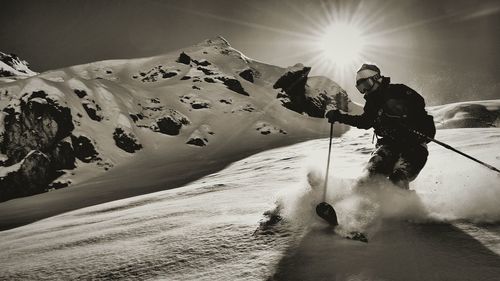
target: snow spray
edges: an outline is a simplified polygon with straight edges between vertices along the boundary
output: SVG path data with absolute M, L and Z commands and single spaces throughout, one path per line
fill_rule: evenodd
M 446 221 L 463 220 L 478 223 L 493 223 L 500 222 L 500 193 L 498 176 L 472 163 L 455 168 L 451 171 L 444 174 L 438 165 L 429 168 L 424 175 L 415 182 L 415 186 L 420 193 L 423 203 L 429 211 L 431 217 L 440 221 Z
M 390 219 L 425 220 L 427 212 L 415 192 L 400 189 L 387 180 L 375 180 L 361 186 L 357 184 L 357 180 L 332 178 L 328 187 L 327 201 L 332 203 L 337 212 L 339 223 L 337 232 L 346 234 L 354 231 L 367 232 L 373 232 L 383 219 Z M 292 191 L 278 197 L 281 214 L 287 221 L 300 226 L 312 226 L 316 224 L 324 224 L 324 222 L 315 215 L 315 206 L 323 200 L 324 177 L 318 168 L 306 171 L 305 181 L 301 183 Z

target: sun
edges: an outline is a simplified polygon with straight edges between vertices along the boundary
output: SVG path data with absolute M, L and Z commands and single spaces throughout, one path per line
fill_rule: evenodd
M 321 53 L 321 56 L 328 60 L 330 63 L 340 67 L 346 67 L 356 63 L 361 60 L 364 47 L 366 43 L 360 28 L 352 24 L 344 22 L 334 22 L 327 26 L 318 34 L 317 47 Z

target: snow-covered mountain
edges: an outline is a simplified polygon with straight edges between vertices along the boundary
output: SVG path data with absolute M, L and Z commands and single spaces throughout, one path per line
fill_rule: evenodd
M 30 69 L 27 61 L 23 60 L 14 54 L 7 54 L 0 51 L 0 82 L 8 82 L 29 77 L 38 74 Z
M 250 59 L 231 47 L 224 38 L 218 37 L 188 48 L 154 57 L 136 59 L 103 61 L 45 72 L 25 79 L 0 84 L 0 201 L 83 183 L 105 174 L 111 180 L 116 170 L 128 170 L 129 174 L 112 193 L 116 196 L 126 197 L 127 190 L 134 184 L 134 195 L 160 188 L 176 176 L 188 179 L 206 173 L 207 169 L 215 170 L 246 155 L 269 148 L 325 136 L 328 132 L 328 126 L 322 117 L 328 107 L 337 107 L 345 111 L 357 110 L 344 91 L 335 82 L 323 77 L 308 77 L 310 68 L 299 64 L 286 68 L 269 65 Z M 9 64 L 16 74 L 34 75 L 18 58 L 11 58 Z M 336 131 L 340 133 L 346 130 L 339 125 Z M 111 187 L 106 185 L 101 187 L 102 192 Z

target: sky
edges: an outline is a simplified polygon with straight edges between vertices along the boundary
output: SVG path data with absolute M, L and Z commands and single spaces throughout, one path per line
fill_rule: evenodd
M 2 2 L 0 12 L 0 51 L 16 54 L 29 62 L 32 69 L 39 72 L 79 64 L 108 59 L 120 59 L 152 56 L 177 50 L 219 35 L 227 39 L 232 46 L 249 57 L 267 63 L 285 67 L 300 63 L 312 67 L 312 75 L 326 76 L 340 84 L 355 101 L 362 99 L 354 86 L 355 73 L 363 62 L 375 63 L 382 69 L 382 75 L 391 77 L 393 83 L 404 83 L 423 95 L 429 105 L 469 100 L 500 99 L 500 1 L 440 0 L 404 0 L 394 1 L 372 0 L 337 1 L 231 0 L 163 0 L 17 0 Z M 348 35 L 358 34 L 363 41 L 351 41 L 335 35 L 325 42 L 328 35 L 340 23 L 356 29 Z M 351 58 L 347 53 L 357 50 L 357 56 L 340 65 L 330 57 L 335 49 L 336 58 Z

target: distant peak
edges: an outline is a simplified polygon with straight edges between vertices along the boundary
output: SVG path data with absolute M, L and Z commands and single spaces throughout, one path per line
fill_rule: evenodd
M 221 36 L 216 36 L 216 37 L 205 40 L 202 44 L 205 45 L 212 46 L 217 45 L 215 46 L 231 47 L 231 46 L 227 40 Z
M 23 60 L 14 54 L 8 54 L 0 51 L 0 77 L 5 77 L 21 75 L 22 76 L 32 76 L 38 74 L 29 69 L 29 64 L 24 60 Z
M 7 64 L 7 65 L 12 66 L 17 62 L 22 62 L 22 60 L 15 54 L 9 54 L 2 52 L 0 52 L 0 60 Z

